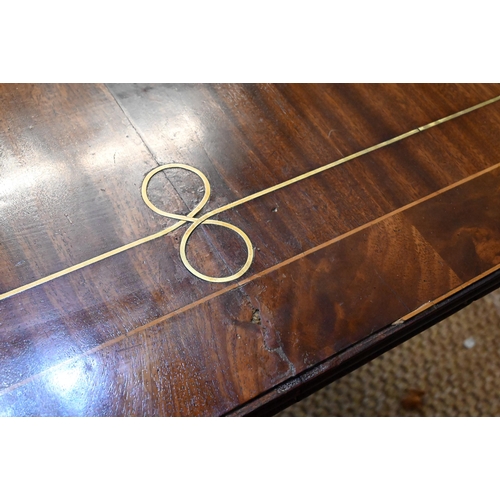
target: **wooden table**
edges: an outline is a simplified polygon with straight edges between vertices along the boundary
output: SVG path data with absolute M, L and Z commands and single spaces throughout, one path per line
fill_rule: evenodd
M 500 99 L 500 85 L 22 85 L 0 87 L 0 415 L 125 415 L 149 416 L 270 415 L 391 348 L 500 285 Z M 159 168 L 172 163 L 188 167 Z

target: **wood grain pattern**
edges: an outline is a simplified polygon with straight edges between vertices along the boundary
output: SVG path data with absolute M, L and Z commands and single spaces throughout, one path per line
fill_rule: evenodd
M 487 175 L 476 178 L 467 186 L 461 186 L 442 195 L 432 204 L 427 204 L 412 208 L 407 214 L 409 221 L 416 226 L 419 230 L 463 281 L 467 281 L 495 266 L 500 264 L 500 191 L 500 170 L 496 169 Z M 480 219 L 475 216 L 479 211 L 482 215 Z
M 194 278 L 181 264 L 178 255 L 180 231 L 0 302 L 0 413 L 7 415 L 217 415 L 241 412 L 268 393 L 372 337 L 399 318 L 499 264 L 500 241 L 498 220 L 499 169 L 494 169 L 420 203 L 422 198 L 500 162 L 500 104 L 492 104 L 218 216 L 249 233 L 257 253 L 249 275 L 233 285 L 207 283 Z M 321 85 L 195 86 L 148 86 L 110 85 L 112 96 L 103 85 L 26 86 L 0 88 L 0 163 L 1 292 L 165 227 L 173 222 L 149 211 L 140 198 L 140 185 L 147 172 L 163 161 L 194 164 L 208 175 L 214 192 L 206 211 L 408 130 L 495 96 L 499 86 L 325 86 Z M 208 227 L 194 234 L 188 252 L 195 263 L 207 274 L 228 274 L 237 270 L 245 256 L 238 237 L 221 228 Z M 155 177 L 150 193 L 155 202 L 183 214 L 201 198 L 199 181 L 189 173 Z
M 292 263 L 211 299 L 203 301 L 152 326 L 138 329 L 104 344 L 77 359 L 48 371 L 38 377 L 4 393 L 3 397 L 24 406 L 35 397 L 31 393 L 42 394 L 46 414 L 77 414 L 81 405 L 93 414 L 154 415 L 162 414 L 195 415 L 221 414 L 259 394 L 266 387 L 272 387 L 370 335 L 396 318 L 417 307 L 426 299 L 459 285 L 461 281 L 412 226 L 407 224 L 405 211 L 369 227 Z M 64 392 L 55 381 L 69 371 L 79 381 L 71 390 L 70 405 L 63 405 L 53 393 Z M 106 389 L 101 395 L 84 391 L 94 375 Z M 102 406 L 99 396 L 113 394 L 114 407 Z M 261 324 L 251 322 L 254 309 L 260 310 Z M 250 380 L 239 370 L 242 365 L 252 367 Z M 131 377 L 130 364 L 146 369 Z M 409 266 L 395 273 L 394 269 L 403 259 Z M 205 344 L 210 346 L 210 357 L 203 356 Z M 441 195 L 422 204 L 437 203 Z M 79 399 L 78 388 L 87 399 Z M 116 394 L 119 389 L 128 388 L 123 394 Z M 346 292 L 345 283 L 349 283 L 350 294 Z M 167 360 L 177 360 L 173 367 Z M 215 355 L 218 363 L 211 362 Z
M 410 87 L 403 107 L 400 88 L 393 86 L 375 87 L 363 100 L 351 101 L 349 106 L 329 106 L 331 115 L 344 122 L 343 138 L 354 144 L 339 151 L 333 145 L 314 143 L 321 138 L 321 128 L 306 120 L 308 109 L 318 107 L 318 91 L 336 91 L 336 103 L 341 103 L 354 92 L 343 86 L 323 87 L 293 86 L 295 99 L 286 101 L 282 95 L 288 87 L 243 85 L 235 86 L 152 86 L 112 85 L 112 90 L 159 162 L 180 161 L 203 168 L 213 185 L 213 197 L 207 209 L 215 208 L 387 139 L 439 118 L 435 111 L 421 112 L 422 104 L 416 93 L 420 87 Z M 389 148 L 370 153 L 371 162 L 358 159 L 266 197 L 221 215 L 221 219 L 241 227 L 251 238 L 257 250 L 253 269 L 257 272 L 388 212 L 496 163 L 500 149 L 495 133 L 499 126 L 498 114 L 484 109 L 467 115 L 426 133 L 411 137 Z M 436 106 L 444 112 L 454 112 L 482 101 L 473 99 L 474 91 L 484 98 L 493 98 L 495 88 L 469 87 L 461 94 L 456 86 L 445 87 L 456 100 L 454 107 L 439 102 L 439 88 L 431 90 L 425 110 Z M 383 114 L 392 113 L 390 126 L 379 119 L 367 120 L 364 114 L 374 96 L 384 102 Z M 171 129 L 162 117 L 167 117 L 174 122 L 173 130 L 191 137 L 189 148 L 182 148 L 166 135 Z M 243 257 L 233 264 L 228 255 L 227 262 L 233 272 L 239 267 Z M 310 128 L 307 142 L 303 138 L 306 124 Z M 417 116 L 400 113 L 415 108 Z M 296 128 L 282 130 L 285 124 Z

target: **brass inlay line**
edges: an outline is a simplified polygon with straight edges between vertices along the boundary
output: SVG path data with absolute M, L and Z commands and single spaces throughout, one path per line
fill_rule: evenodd
M 32 375 L 0 390 L 0 397 L 16 389 L 87 356 L 94 354 L 166 321 L 220 296 L 254 281 L 307 256 L 317 252 L 335 243 L 381 222 L 424 202 L 500 167 L 499 163 L 454 183 L 384 215 L 303 252 L 240 281 L 229 285 L 219 290 L 183 306 L 134 329 L 129 332 L 121 334 L 92 348 L 54 365 L 38 373 Z M 500 263 L 486 271 L 439 297 L 426 303 L 422 306 L 404 316 L 393 324 L 400 324 L 457 292 L 500 269 Z
M 500 96 L 493 98 L 390 139 L 298 176 L 235 201 L 213 210 L 200 217 L 195 217 L 208 201 L 210 194 L 210 185 L 205 175 L 199 170 L 191 166 L 180 164 L 170 164 L 157 167 L 148 173 L 142 184 L 141 191 L 144 202 L 157 213 L 180 221 L 168 228 L 67 268 L 7 292 L 0 294 L 0 301 L 83 268 L 152 240 L 159 238 L 175 230 L 187 222 L 192 223 L 181 239 L 180 250 L 181 260 L 189 271 L 201 279 L 213 282 L 226 282 L 234 280 L 242 276 L 250 268 L 253 258 L 253 249 L 250 239 L 242 230 L 231 224 L 221 221 L 210 219 L 214 216 L 228 210 L 301 181 L 325 171 L 377 150 L 438 125 L 500 100 Z M 187 243 L 194 230 L 202 224 L 211 224 L 225 227 L 237 233 L 245 242 L 247 249 L 247 260 L 243 266 L 238 272 L 226 277 L 210 277 L 199 272 L 189 263 L 186 253 Z M 152 177 L 160 171 L 169 168 L 179 168 L 191 171 L 200 177 L 204 185 L 205 192 L 201 201 L 187 216 L 165 212 L 159 209 L 151 203 L 147 194 L 147 186 Z
M 447 298 L 482 279 L 486 277 L 496 271 L 500 270 L 500 264 L 499 264 L 478 275 L 466 282 L 462 284 L 450 291 L 444 294 L 433 300 L 431 300 L 401 318 L 391 325 L 397 325 L 402 324 L 412 318 L 416 316 L 426 310 L 436 305 L 441 302 Z
M 458 112 L 430 123 L 421 127 L 417 127 L 419 131 L 423 131 L 435 126 L 456 118 L 458 117 L 497 101 L 500 100 L 500 96 L 496 97 L 488 100 L 478 104 L 470 107 Z

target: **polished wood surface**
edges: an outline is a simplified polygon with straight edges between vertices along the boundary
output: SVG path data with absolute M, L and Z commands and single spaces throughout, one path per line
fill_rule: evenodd
M 256 254 L 250 270 L 236 282 L 213 283 L 197 279 L 181 264 L 178 246 L 185 228 L 0 301 L 0 415 L 207 415 L 271 413 L 316 377 L 318 385 L 343 373 L 353 357 L 378 352 L 390 332 L 392 345 L 412 330 L 416 321 L 425 321 L 465 290 L 480 289 L 500 266 L 500 140 L 500 102 L 495 102 L 220 214 L 217 218 L 241 228 L 251 239 Z M 139 190 L 146 174 L 161 163 L 190 164 L 206 174 L 212 189 L 206 212 L 500 95 L 500 85 L 111 85 L 5 85 L 0 88 L 0 294 L 154 233 L 177 222 L 152 212 L 144 203 Z M 196 268 L 212 277 L 235 273 L 247 258 L 240 237 L 221 226 L 200 226 L 189 241 L 188 257 Z M 202 197 L 202 182 L 192 174 L 174 169 L 154 176 L 148 192 L 156 205 L 172 213 L 187 214 Z

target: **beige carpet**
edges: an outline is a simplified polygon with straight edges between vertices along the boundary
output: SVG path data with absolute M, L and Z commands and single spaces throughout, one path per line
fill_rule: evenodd
M 278 416 L 485 416 L 500 416 L 500 289 L 471 304 L 454 315 L 305 399 L 284 410 Z

